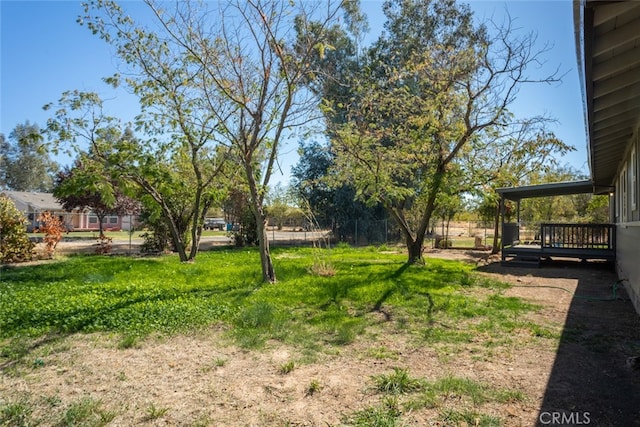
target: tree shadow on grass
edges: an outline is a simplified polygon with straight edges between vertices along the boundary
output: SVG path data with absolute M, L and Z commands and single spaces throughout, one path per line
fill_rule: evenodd
M 6 343 L 0 352 L 0 372 L 2 372 L 9 369 L 18 363 L 34 351 L 46 345 L 53 344 L 60 341 L 70 334 L 55 333 L 51 333 L 34 340 L 29 340 L 22 338 L 15 338 Z
M 387 321 L 391 320 L 391 314 L 382 309 L 383 304 L 393 295 L 398 292 L 405 296 L 409 294 L 409 280 L 401 281 L 399 280 L 408 269 L 415 266 L 415 264 L 406 262 L 394 272 L 387 276 L 385 279 L 393 281 L 393 286 L 386 290 L 375 303 L 370 312 L 379 312 L 383 314 Z M 422 291 L 414 291 L 415 294 L 425 297 L 428 304 L 427 307 L 427 312 L 429 319 L 431 317 L 434 306 L 433 299 L 430 292 L 421 290 Z
M 111 275 L 126 268 L 133 262 L 148 269 L 158 266 L 160 261 L 154 259 L 130 258 L 119 256 L 114 257 L 93 255 L 89 256 L 76 255 L 62 260 L 57 260 L 38 265 L 4 265 L 0 266 L 0 278 L 5 281 L 17 284 L 28 282 L 32 282 L 37 279 L 40 283 L 64 280 L 75 280 L 84 279 L 86 275 L 91 275 L 94 271 L 100 273 L 107 272 Z

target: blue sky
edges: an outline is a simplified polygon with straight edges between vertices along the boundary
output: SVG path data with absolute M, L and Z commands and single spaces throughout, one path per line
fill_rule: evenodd
M 79 1 L 14 1 L 0 0 L 0 130 L 7 138 L 15 126 L 28 120 L 44 127 L 49 114 L 41 109 L 43 105 L 57 100 L 63 91 L 75 89 L 98 92 L 107 102 L 109 113 L 120 117 L 126 121 L 131 120 L 138 110 L 135 98 L 123 91 L 111 89 L 102 82 L 102 78 L 116 73 L 118 64 L 109 45 L 76 23 L 76 17 L 83 12 Z M 521 32 L 537 32 L 539 46 L 549 42 L 553 47 L 544 57 L 546 62 L 539 71 L 540 75 L 559 68 L 564 77 L 562 83 L 524 87 L 512 109 L 518 116 L 546 114 L 556 118 L 559 123 L 550 129 L 563 141 L 576 147 L 577 151 L 566 156 L 560 161 L 588 174 L 583 108 L 577 69 L 573 31 L 572 4 L 571 0 L 541 1 L 515 1 L 505 2 L 476 0 L 469 2 L 477 17 L 501 21 L 507 10 Z M 381 1 L 363 0 L 362 5 L 369 18 L 372 40 L 380 32 L 384 18 L 381 12 Z M 275 179 L 286 182 L 291 167 L 297 160 L 294 154 L 297 142 L 292 141 L 286 149 L 288 153 L 281 164 L 283 176 Z M 139 4 L 127 2 L 126 7 L 135 9 Z M 59 158 L 58 162 L 67 163 L 67 159 Z

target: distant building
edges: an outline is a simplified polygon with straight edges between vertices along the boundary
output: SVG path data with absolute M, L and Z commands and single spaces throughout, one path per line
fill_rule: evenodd
M 4 195 L 13 201 L 19 211 L 23 212 L 29 222 L 27 226 L 27 231 L 31 232 L 38 228 L 39 224 L 38 220 L 41 214 L 47 211 L 58 217 L 68 230 L 85 231 L 99 230 L 99 224 L 98 217 L 88 209 L 75 209 L 67 212 L 51 193 L 3 191 L 0 194 Z M 131 216 L 106 215 L 103 219 L 103 230 L 130 230 Z
M 39 224 L 38 220 L 41 214 L 48 211 L 59 218 L 65 225 L 69 226 L 72 219 L 73 213 L 67 212 L 51 193 L 28 192 L 8 191 L 3 191 L 1 194 L 12 200 L 18 210 L 24 213 L 28 221 L 27 231 L 31 232 L 38 228 Z

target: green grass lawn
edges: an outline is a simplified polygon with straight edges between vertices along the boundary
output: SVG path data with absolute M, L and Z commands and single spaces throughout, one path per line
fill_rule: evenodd
M 430 342 L 461 343 L 470 342 L 476 333 L 489 334 L 499 339 L 503 332 L 521 328 L 539 330 L 538 325 L 530 325 L 520 319 L 521 313 L 537 308 L 516 298 L 503 296 L 502 292 L 508 285 L 486 279 L 475 273 L 469 264 L 429 258 L 424 266 L 405 265 L 405 255 L 383 252 L 373 248 L 320 250 L 308 248 L 288 248 L 273 250 L 274 261 L 279 280 L 277 284 L 260 283 L 259 254 L 253 249 L 231 249 L 202 252 L 195 263 L 180 263 L 175 256 L 148 258 L 88 256 L 80 255 L 41 265 L 2 268 L 0 279 L 0 339 L 7 345 L 17 339 L 35 339 L 51 335 L 84 332 L 115 332 L 130 340 L 154 333 L 167 334 L 190 331 L 222 322 L 227 325 L 231 336 L 239 345 L 258 348 L 269 338 L 308 348 L 348 344 L 362 334 L 375 333 L 376 318 L 383 316 L 419 339 Z M 323 277 L 312 273 L 314 264 L 327 266 L 336 274 Z
M 49 353 L 63 352 L 74 334 L 94 333 L 121 349 L 137 347 L 142 339 L 166 339 L 175 334 L 200 332 L 212 327 L 225 339 L 246 349 L 261 351 L 283 344 L 296 349 L 296 357 L 279 364 L 279 375 L 288 375 L 300 365 L 354 350 L 352 356 L 401 362 L 402 355 L 386 344 L 396 338 L 418 348 L 430 348 L 444 364 L 459 354 L 471 355 L 476 360 L 491 360 L 523 340 L 553 338 L 554 332 L 527 319 L 527 312 L 538 310 L 537 306 L 503 294 L 510 285 L 485 278 L 466 263 L 428 258 L 424 266 L 405 264 L 406 256 L 381 247 L 355 248 L 340 246 L 330 250 L 307 248 L 275 248 L 273 252 L 278 284 L 262 284 L 257 250 L 253 249 L 221 249 L 200 253 L 195 263 L 180 263 L 176 256 L 146 257 L 78 255 L 38 265 L 4 266 L 0 271 L 0 367 L 8 377 L 32 374 L 49 362 Z M 343 422 L 352 426 L 399 425 L 410 412 L 436 410 L 438 419 L 445 425 L 501 426 L 501 419 L 486 413 L 486 405 L 503 405 L 526 401 L 527 395 L 517 390 L 444 372 L 432 378 L 414 377 L 409 368 L 397 368 L 362 380 L 366 393 L 378 395 L 377 403 L 344 413 Z M 0 402 L 0 425 L 36 425 L 43 420 L 60 420 L 56 425 L 102 425 L 130 411 L 117 405 L 111 407 L 98 398 L 86 397 L 64 402 L 57 394 L 44 399 L 35 394 L 18 394 Z M 305 389 L 305 400 L 322 391 L 323 380 L 311 377 Z M 152 406 L 147 411 L 150 418 L 163 418 L 168 407 Z M 223 357 L 209 362 L 218 368 L 227 362 Z

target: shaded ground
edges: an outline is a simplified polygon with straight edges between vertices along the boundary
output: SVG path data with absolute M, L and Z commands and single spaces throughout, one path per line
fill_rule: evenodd
M 629 300 L 622 284 L 618 282 L 614 273 L 601 264 L 557 261 L 538 269 L 522 269 L 492 264 L 480 269 L 491 274 L 505 279 L 520 286 L 509 290 L 512 294 L 544 302 L 548 308 L 547 314 L 560 320 L 564 317 L 563 329 L 558 348 L 540 406 L 539 424 L 566 425 L 631 426 L 640 425 L 640 366 L 634 358 L 640 354 L 640 321 Z M 540 288 L 535 286 L 559 286 L 570 291 L 575 295 L 553 288 Z
M 35 418 L 46 419 L 75 403 L 89 399 L 110 415 L 110 425 L 313 426 L 342 425 L 350 414 L 380 405 L 382 397 L 372 391 L 371 376 L 388 373 L 395 367 L 407 368 L 412 376 L 432 381 L 449 375 L 520 392 L 525 399 L 471 405 L 456 394 L 444 396 L 446 407 L 463 408 L 496 417 L 505 426 L 564 425 L 635 426 L 640 418 L 640 370 L 626 360 L 640 354 L 640 322 L 623 290 L 617 287 L 615 300 L 606 301 L 613 296 L 614 274 L 598 266 L 567 263 L 535 269 L 503 267 L 485 252 L 432 250 L 425 255 L 461 259 L 478 264 L 481 273 L 514 284 L 504 295 L 521 297 L 543 308 L 527 315 L 542 328 L 538 336 L 518 333 L 501 343 L 490 343 L 480 334 L 467 344 L 425 346 L 416 344 L 383 316 L 376 330 L 348 345 L 311 357 L 273 341 L 262 351 L 241 350 L 228 342 L 221 327 L 190 336 L 148 339 L 130 348 L 119 348 L 120 337 L 105 334 L 75 335 L 44 345 L 32 353 L 28 362 L 0 373 L 0 401 L 29 401 Z M 408 425 L 474 425 L 466 421 L 444 416 L 442 405 L 404 412 L 401 420 Z M 284 374 L 282 366 L 294 361 L 295 368 Z

